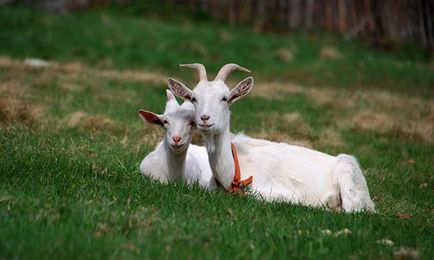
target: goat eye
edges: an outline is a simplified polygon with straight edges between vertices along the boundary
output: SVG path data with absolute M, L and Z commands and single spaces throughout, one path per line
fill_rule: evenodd
M 193 103 L 196 103 L 197 101 L 195 97 L 192 97 L 190 101 Z
M 169 124 L 169 123 L 166 119 L 165 121 L 164 119 L 163 124 Z
M 223 96 L 222 101 L 227 102 L 227 97 L 224 97 Z

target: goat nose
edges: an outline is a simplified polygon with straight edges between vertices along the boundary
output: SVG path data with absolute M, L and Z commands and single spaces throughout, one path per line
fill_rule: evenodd
M 210 116 L 205 114 L 206 115 L 202 115 L 201 118 L 202 121 L 206 121 L 209 120 Z
M 177 143 L 181 141 L 181 136 L 173 136 L 172 139 L 175 143 Z

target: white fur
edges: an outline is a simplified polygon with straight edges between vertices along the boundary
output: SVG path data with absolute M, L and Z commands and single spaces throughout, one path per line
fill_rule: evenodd
M 180 106 L 172 94 L 168 91 L 168 99 L 165 111 L 163 115 L 156 115 L 163 121 L 168 121 L 163 126 L 165 130 L 165 137 L 156 147 L 154 151 L 148 154 L 143 160 L 140 165 L 140 170 L 142 174 L 160 182 L 165 183 L 176 180 L 180 178 L 190 184 L 198 183 L 202 188 L 211 189 L 215 188 L 215 181 L 212 174 L 208 160 L 207 152 L 205 147 L 190 144 L 195 126 L 189 123 L 194 119 L 194 108 L 190 102 L 185 102 Z M 173 142 L 172 138 L 175 134 L 182 137 L 182 147 L 176 149 L 172 146 Z M 146 123 L 153 123 L 146 120 L 139 112 L 139 114 Z
M 253 182 L 250 186 L 252 192 L 268 201 L 280 200 L 300 204 L 319 207 L 326 206 L 350 212 L 366 210 L 375 211 L 365 179 L 356 160 L 353 156 L 342 154 L 337 156 L 333 156 L 303 147 L 251 138 L 242 134 L 234 136 L 230 131 L 230 112 L 229 107 L 232 103 L 248 94 L 253 84 L 253 78 L 247 78 L 239 83 L 231 92 L 223 81 L 201 81 L 192 92 L 178 81 L 169 80 L 169 87 L 179 96 L 194 103 L 197 124 L 204 136 L 213 175 L 220 182 L 224 188 L 229 189 L 234 176 L 234 164 L 231 149 L 231 141 L 236 146 L 239 158 L 242 180 L 253 175 Z M 201 120 L 202 115 L 206 115 L 210 118 L 205 121 Z

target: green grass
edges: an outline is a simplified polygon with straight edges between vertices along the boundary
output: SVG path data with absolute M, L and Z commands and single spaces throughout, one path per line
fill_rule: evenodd
M 78 71 L 29 68 L 21 65 L 0 65 L 0 222 L 0 258 L 243 258 L 376 258 L 409 257 L 399 249 L 418 252 L 420 258 L 431 259 L 434 255 L 434 156 L 433 138 L 409 126 L 418 122 L 430 131 L 430 115 L 434 115 L 432 91 L 433 74 L 424 58 L 405 59 L 396 54 L 379 53 L 354 42 L 344 42 L 329 36 L 312 36 L 301 33 L 288 38 L 268 35 L 259 35 L 242 28 L 219 27 L 214 24 L 180 24 L 97 12 L 62 16 L 53 16 L 22 9 L 0 8 L 0 54 L 11 58 L 36 57 L 61 62 L 79 61 L 83 67 Z M 163 83 L 122 80 L 99 76 L 94 73 L 107 68 L 118 71 L 136 69 L 156 71 L 192 82 L 192 73 L 178 71 L 177 63 L 203 61 L 213 73 L 226 61 L 236 61 L 253 70 L 258 84 L 264 84 L 269 80 L 285 82 L 289 81 L 305 85 L 296 93 L 279 93 L 277 100 L 255 94 L 255 87 L 249 96 L 232 107 L 232 129 L 256 135 L 262 129 L 309 142 L 314 147 L 332 154 L 343 152 L 353 154 L 360 160 L 379 214 L 345 214 L 282 203 L 267 203 L 246 197 L 232 196 L 220 191 L 210 193 L 179 183 L 163 185 L 142 177 L 138 171 L 138 165 L 145 155 L 152 150 L 160 135 L 158 129 L 143 125 L 135 112 L 142 107 L 158 112 L 163 111 L 165 98 Z M 397 125 L 388 128 L 376 125 L 366 128 L 353 122 L 359 113 L 367 111 L 384 114 Z M 343 55 L 341 60 L 319 60 L 317 51 L 324 46 L 335 46 Z M 292 63 L 286 63 L 273 56 L 276 50 L 283 47 L 298 49 Z M 332 96 L 329 102 L 318 102 L 310 95 L 311 91 L 321 91 L 325 85 Z M 299 121 L 272 121 L 272 115 L 288 115 L 300 114 Z M 86 119 L 71 125 L 71 116 L 78 112 L 87 113 Z M 328 130 L 340 137 L 342 143 L 338 144 L 324 137 Z M 218 40 L 221 29 L 230 33 L 230 40 Z M 392 246 L 377 243 L 384 238 L 395 242 Z M 205 53 L 192 46 L 194 42 L 205 47 Z M 344 229 L 350 229 L 350 234 L 333 235 Z M 382 97 L 377 90 L 386 91 L 391 99 Z M 412 214 L 409 219 L 398 216 L 404 213 Z M 103 25 L 105 19 L 110 19 L 111 26 Z

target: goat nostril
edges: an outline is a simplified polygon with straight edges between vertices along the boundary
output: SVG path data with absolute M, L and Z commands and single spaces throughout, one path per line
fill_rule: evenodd
M 210 116 L 208 115 L 202 115 L 201 118 L 202 121 L 206 121 L 209 120 Z
M 173 136 L 172 138 L 175 143 L 177 143 L 181 141 L 181 136 Z

